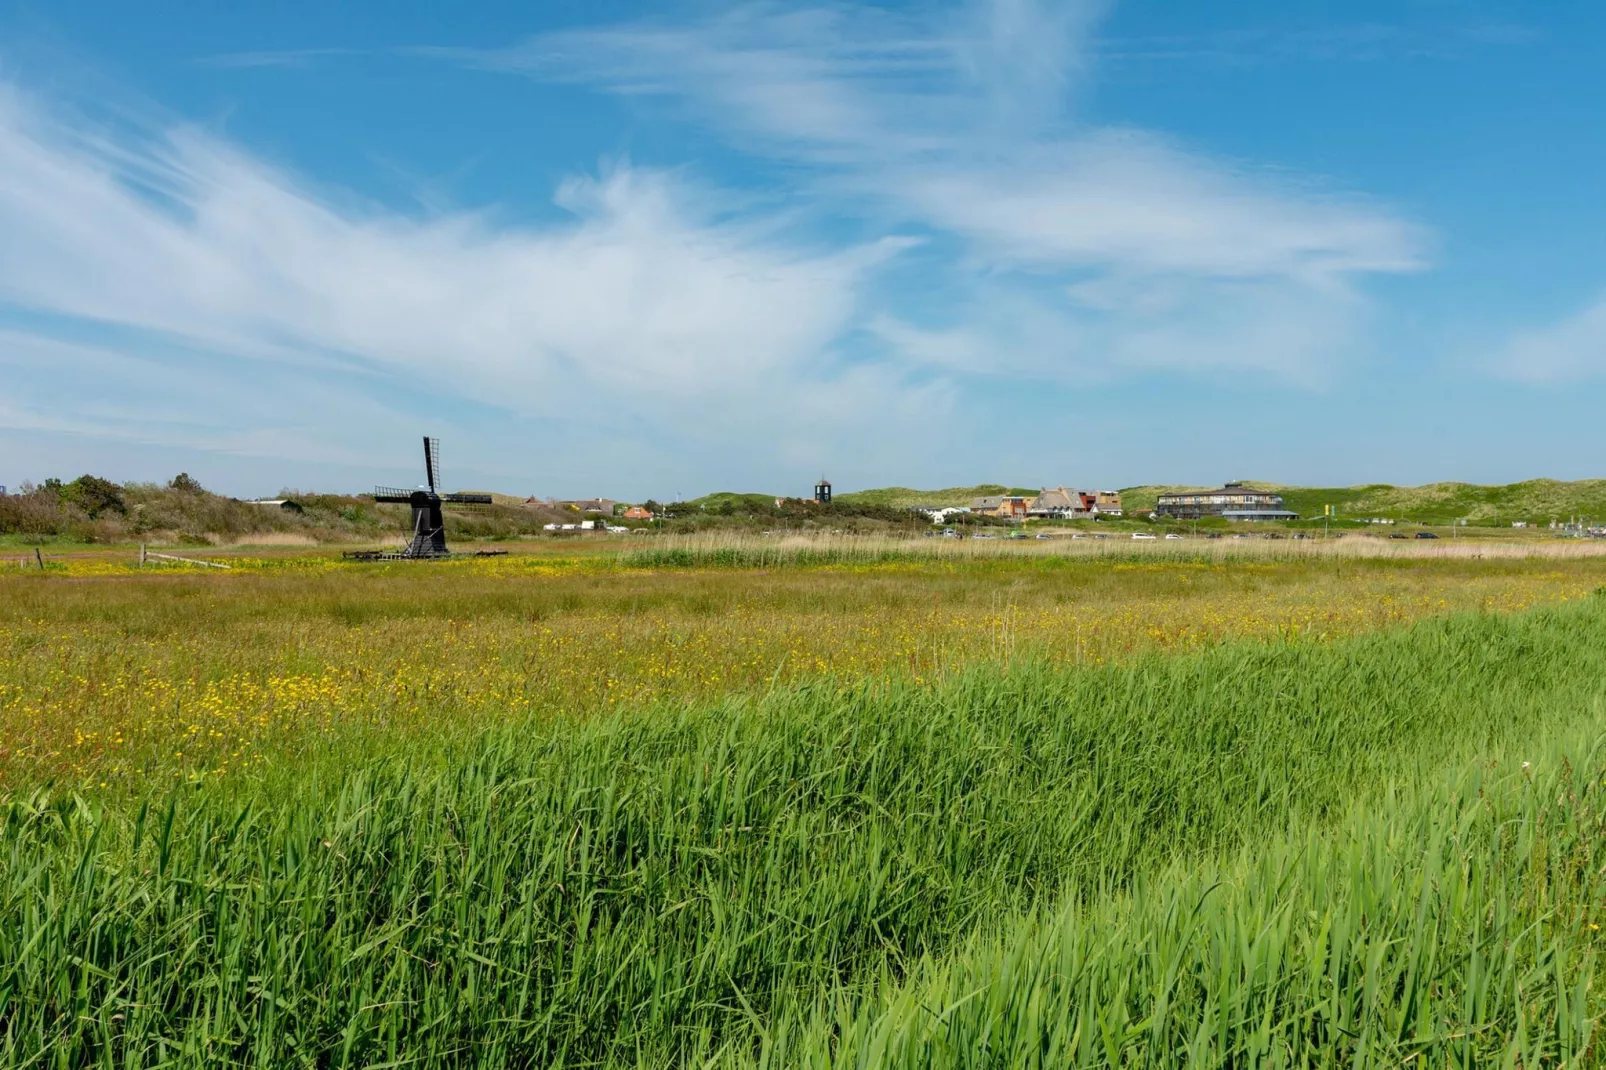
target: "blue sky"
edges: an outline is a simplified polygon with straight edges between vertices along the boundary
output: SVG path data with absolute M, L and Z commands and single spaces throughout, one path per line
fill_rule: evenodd
M 164 479 L 183 468 L 229 494 L 269 493 L 285 486 L 352 490 L 415 479 L 417 435 L 440 435 L 449 483 L 523 493 L 664 498 L 730 488 L 803 493 L 822 470 L 843 490 L 876 485 L 1206 483 L 1250 477 L 1313 484 L 1606 475 L 1599 414 L 1606 397 L 1606 218 L 1600 209 L 1603 7 L 1581 3 L 1043 3 L 1021 0 L 909 4 L 683 3 L 141 5 L 0 1 L 0 484 L 92 472 L 118 479 Z

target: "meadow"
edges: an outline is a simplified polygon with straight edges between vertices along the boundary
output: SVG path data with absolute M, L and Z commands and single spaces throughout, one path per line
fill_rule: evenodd
M 1593 972 L 1606 905 L 1601 794 L 1606 751 L 1606 558 L 1586 553 L 1309 552 L 1302 548 L 1110 550 L 824 543 L 779 547 L 754 541 L 586 551 L 566 547 L 439 564 L 351 565 L 320 553 L 235 554 L 231 571 L 129 567 L 127 555 L 87 554 L 0 576 L 0 1063 L 48 1066 L 928 1066 L 1591 1065 L 1600 1060 Z

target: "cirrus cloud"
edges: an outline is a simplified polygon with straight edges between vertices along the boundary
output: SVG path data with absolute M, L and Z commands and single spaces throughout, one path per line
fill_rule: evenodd
M 958 243 L 944 280 L 948 290 L 969 288 L 968 318 L 922 316 L 902 307 L 879 308 L 876 335 L 909 359 L 977 373 L 1031 373 L 1074 381 L 1090 372 L 1245 369 L 1307 384 L 1341 361 L 1365 333 L 1364 278 L 1425 268 L 1430 240 L 1424 229 L 1374 200 L 1187 150 L 1157 132 L 1088 124 L 1077 119 L 1077 88 L 1092 72 L 1096 50 L 1089 39 L 1103 3 L 980 0 L 932 14 L 904 15 L 858 6 L 801 7 L 748 3 L 696 24 L 657 21 L 543 35 L 500 50 L 434 50 L 431 55 L 485 69 L 592 87 L 633 99 L 670 102 L 684 120 L 708 124 L 755 157 L 802 169 L 798 192 L 819 211 L 859 217 Z M 988 309 L 1002 302 L 1030 311 L 1031 329 L 997 329 Z M 995 360 L 953 359 L 959 352 L 1000 354 Z
M 1085 122 L 1076 100 L 1098 65 L 1094 35 L 1102 3 L 983 0 L 904 15 L 865 6 L 741 5 L 708 19 L 649 21 L 543 35 L 500 49 L 414 49 L 433 60 L 585 87 L 637 101 L 658 121 L 707 126 L 755 164 L 743 175 L 615 163 L 539 192 L 565 213 L 559 222 L 521 222 L 494 208 L 419 214 L 376 203 L 267 162 L 212 130 L 180 122 L 103 124 L 10 86 L 0 92 L 0 316 L 12 322 L 5 344 L 72 367 L 92 364 L 78 336 L 106 331 L 158 368 L 178 362 L 251 381 L 223 422 L 262 425 L 248 406 L 311 391 L 407 389 L 549 420 L 596 412 L 635 421 L 657 449 L 791 466 L 809 458 L 913 455 L 919 429 L 943 422 L 984 381 L 1037 381 L 1073 386 L 1143 375 L 1247 376 L 1318 387 L 1367 339 L 1367 280 L 1424 268 L 1430 236 L 1388 205 L 1243 161 L 1211 157 L 1159 132 Z M 192 428 L 183 441 L 265 449 L 302 431 L 280 427 L 277 437 Z M 24 346 L 17 331 L 74 342 L 62 348 Z M 66 422 L 75 428 L 108 423 L 105 407 Z M 364 427 L 403 425 L 369 406 Z

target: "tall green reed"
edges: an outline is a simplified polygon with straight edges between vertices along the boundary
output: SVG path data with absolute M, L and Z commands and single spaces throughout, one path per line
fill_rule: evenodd
M 908 982 L 837 989 L 810 1014 L 784 1020 L 723 1053 L 727 1065 L 889 1068 L 1002 1067 L 1482 1066 L 1598 1066 L 1600 998 L 1592 990 L 1606 896 L 1606 738 L 1591 735 L 1516 749 L 1534 761 L 1473 766 L 1447 779 L 1366 801 L 1334 830 L 1309 829 L 1248 850 L 1226 864 L 1176 865 L 1121 894 L 1039 913 L 1003 932 L 974 939 L 961 953 L 920 963 Z
M 1068 672 L 1043 665 L 969 673 L 933 690 L 896 682 L 839 689 L 826 682 L 756 700 L 523 725 L 469 746 L 394 755 L 356 769 L 313 754 L 254 787 L 188 789 L 126 803 L 34 794 L 13 799 L 0 821 L 0 1050 L 5 1060 L 68 1066 L 186 1064 L 666 1065 L 749 1044 L 834 990 L 895 981 L 986 927 L 1054 901 L 1101 901 L 1180 860 L 1200 860 L 1338 813 L 1392 779 L 1415 780 L 1456 755 L 1586 718 L 1606 679 L 1605 604 L 1510 618 L 1460 617 L 1330 645 L 1230 646 L 1191 656 Z

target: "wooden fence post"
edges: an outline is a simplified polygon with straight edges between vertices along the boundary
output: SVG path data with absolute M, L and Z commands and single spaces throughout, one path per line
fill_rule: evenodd
M 44 565 L 39 547 L 36 546 L 35 550 L 37 563 L 40 570 L 44 571 Z

